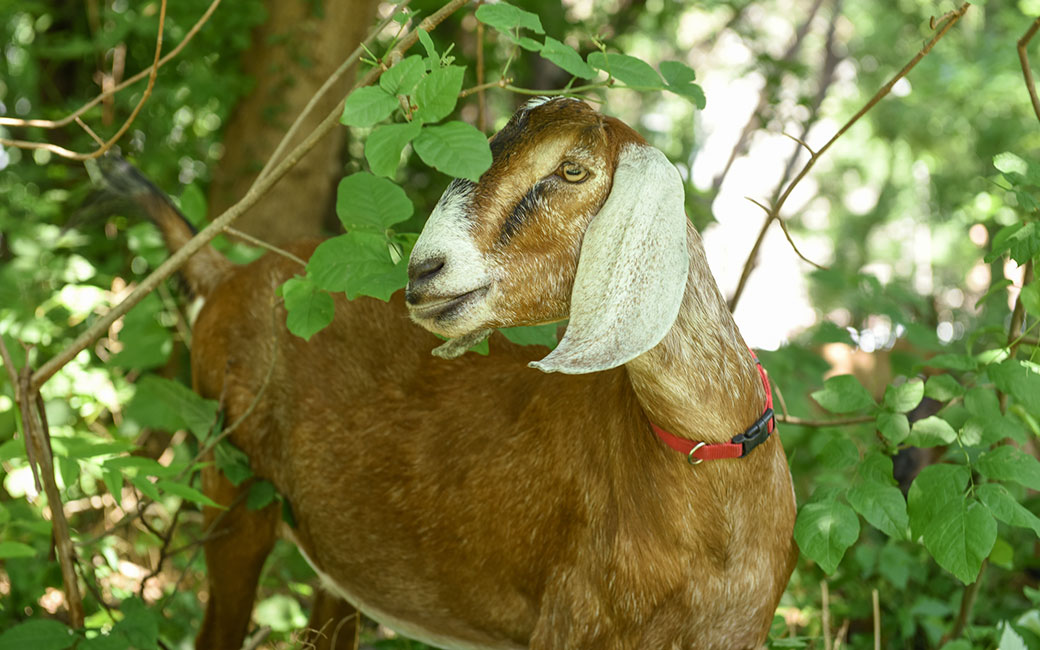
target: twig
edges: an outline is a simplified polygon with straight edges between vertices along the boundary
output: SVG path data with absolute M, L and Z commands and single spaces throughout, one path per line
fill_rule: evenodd
M 65 589 L 65 599 L 69 616 L 69 622 L 72 627 L 82 627 L 84 618 L 82 599 L 77 577 L 75 555 L 63 503 L 55 478 L 53 458 L 50 446 L 48 425 L 42 399 L 32 384 L 31 367 L 29 363 L 29 347 L 25 348 L 27 361 L 16 374 L 11 354 L 0 336 L 0 351 L 15 393 L 15 400 L 19 407 L 26 453 L 32 469 L 37 490 L 45 493 L 51 514 L 53 538 Z
M 227 234 L 244 241 L 254 246 L 262 248 L 284 257 L 293 261 L 306 268 L 307 262 L 295 255 L 275 245 L 241 231 L 230 226 L 224 228 Z
M 818 150 L 811 156 L 801 170 L 787 186 L 775 201 L 747 260 L 737 289 L 730 301 L 730 310 L 735 309 L 747 279 L 755 263 L 766 231 L 773 220 L 779 218 L 780 211 L 794 189 L 804 178 L 831 146 L 880 101 L 889 94 L 893 86 L 916 66 L 960 19 L 971 5 L 966 2 L 957 9 L 949 13 L 937 32 L 911 60 L 898 72 Z
M 460 91 L 458 97 L 463 98 L 478 92 L 478 99 L 484 96 L 484 90 L 491 88 L 508 88 L 514 79 L 511 78 L 503 78 L 496 81 L 483 83 L 479 83 L 478 85 Z
M 977 577 L 975 581 L 965 587 L 965 588 L 957 618 L 950 633 L 950 640 L 960 638 L 969 623 L 971 612 L 975 603 L 984 575 L 985 570 L 988 564 L 988 557 L 982 563 Z
M 881 646 L 881 632 L 879 594 L 878 589 L 874 588 L 872 592 L 873 622 L 873 628 L 874 650 L 880 650 Z
M 333 128 L 337 126 L 344 104 L 342 99 L 311 132 L 305 140 L 298 145 L 265 177 L 254 182 L 243 198 L 227 209 L 142 281 L 133 292 L 94 323 L 61 352 L 40 367 L 32 376 L 33 386 L 38 387 L 47 380 L 109 328 L 113 322 L 126 313 L 156 287 L 184 264 L 187 259 L 209 243 L 212 239 L 251 207 L 279 180 L 321 139 Z M 420 26 L 429 32 L 451 14 L 465 4 L 467 0 L 452 0 L 442 8 L 422 21 Z M 404 52 L 418 42 L 418 33 L 414 29 L 398 45 L 395 51 Z M 369 85 L 377 79 L 383 70 L 374 67 L 354 88 Z
M 821 615 L 825 650 L 832 650 L 833 646 L 832 641 L 830 626 L 829 593 L 828 585 L 825 579 L 820 582 L 822 603 L 821 608 Z
M 776 421 L 783 423 L 814 428 L 833 427 L 838 427 L 875 421 L 875 416 L 860 416 L 841 419 L 829 420 L 810 420 L 788 415 L 776 415 Z
M 151 95 L 157 75 L 162 46 L 166 14 L 167 0 L 161 0 L 155 49 L 152 65 L 149 70 L 148 83 L 141 97 L 129 116 L 113 136 L 92 152 L 86 153 L 78 153 L 50 143 L 32 142 L 8 140 L 0 138 L 0 145 L 16 147 L 27 149 L 42 149 L 73 160 L 81 161 L 98 158 L 109 150 L 114 144 L 118 142 L 130 127 Z
M 241 649 L 242 650 L 255 650 L 265 641 L 272 631 L 269 626 L 262 626 L 251 636 L 245 641 Z
M 35 127 L 47 129 L 55 129 L 68 125 L 89 110 L 112 95 L 150 75 L 152 67 L 143 70 L 115 86 L 102 92 L 93 99 L 65 117 L 58 120 L 23 119 L 0 117 L 0 126 L 27 127 Z M 182 41 L 159 60 L 157 67 L 162 67 L 177 55 L 192 39 L 213 14 L 222 0 L 214 0 L 199 19 L 186 34 Z

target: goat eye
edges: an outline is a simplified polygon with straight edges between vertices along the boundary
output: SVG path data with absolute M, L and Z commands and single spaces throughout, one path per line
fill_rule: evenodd
M 588 175 L 588 170 L 576 163 L 570 162 L 564 162 L 560 168 L 560 172 L 564 180 L 573 183 L 577 183 L 586 179 Z

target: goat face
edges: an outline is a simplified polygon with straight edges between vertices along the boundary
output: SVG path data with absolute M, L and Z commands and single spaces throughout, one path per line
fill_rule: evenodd
M 601 115 L 582 102 L 569 99 L 540 99 L 527 103 L 490 142 L 494 162 L 477 184 L 461 179 L 452 182 L 436 206 L 411 254 L 406 300 L 413 320 L 431 331 L 454 339 L 492 328 L 552 322 L 571 317 L 568 334 L 554 354 L 561 361 L 570 356 L 570 365 L 543 364 L 541 369 L 583 373 L 619 365 L 658 343 L 673 323 L 682 297 L 688 263 L 682 182 L 666 158 L 620 121 Z M 590 349 L 588 345 L 605 336 L 597 345 L 612 351 Z

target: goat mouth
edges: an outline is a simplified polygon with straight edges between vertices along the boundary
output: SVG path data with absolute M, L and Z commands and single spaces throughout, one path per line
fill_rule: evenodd
M 437 323 L 441 323 L 453 320 L 476 302 L 482 299 L 488 292 L 490 285 L 486 285 L 457 295 L 444 297 L 434 297 L 408 306 L 412 319 L 419 321 L 433 321 Z

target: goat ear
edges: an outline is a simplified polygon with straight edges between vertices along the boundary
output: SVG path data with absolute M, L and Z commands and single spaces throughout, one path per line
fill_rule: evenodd
M 595 372 L 619 366 L 657 345 L 675 322 L 684 294 L 689 262 L 683 183 L 677 171 L 661 151 L 649 146 L 631 144 L 622 149 L 614 175 L 611 192 L 598 214 L 592 219 L 584 236 L 571 298 L 570 319 L 565 335 L 556 349 L 543 359 L 530 365 L 543 371 L 576 374 Z

